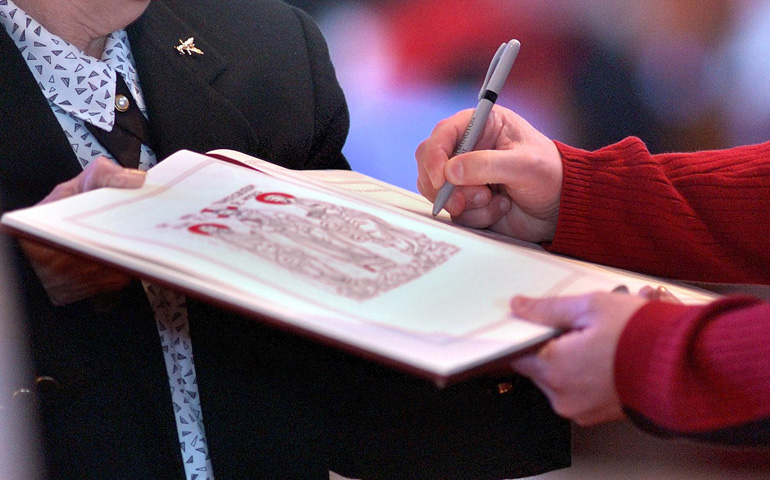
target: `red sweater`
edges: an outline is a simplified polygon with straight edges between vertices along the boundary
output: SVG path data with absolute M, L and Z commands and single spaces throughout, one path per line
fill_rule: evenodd
M 556 143 L 564 158 L 564 181 L 559 223 L 550 250 L 596 262 L 665 277 L 708 282 L 770 284 L 770 143 L 726 150 L 683 154 L 651 155 L 640 140 L 632 138 L 592 153 Z M 770 443 L 770 304 L 747 297 L 728 297 L 706 306 L 696 307 L 652 302 L 638 311 L 631 319 L 620 340 L 615 361 L 617 391 L 628 415 L 642 427 L 664 435 L 683 435 L 727 443 L 749 444 Z

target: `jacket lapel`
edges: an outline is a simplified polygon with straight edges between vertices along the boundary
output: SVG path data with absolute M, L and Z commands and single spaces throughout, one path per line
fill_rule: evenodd
M 77 175 L 81 168 L 60 126 L 16 46 L 4 30 L 0 30 L 0 116 L 4 121 L 0 138 L 0 189 L 2 193 L 1 203 L 4 210 L 10 210 L 36 203 L 49 193 L 54 186 Z
M 228 73 L 226 61 L 206 39 L 202 32 L 196 31 L 175 14 L 164 2 L 156 0 L 152 2 L 143 16 L 128 28 L 129 38 L 139 74 L 143 93 L 147 107 L 154 149 L 160 160 L 180 149 L 188 149 L 202 153 L 215 148 L 230 148 L 246 152 L 256 150 L 258 139 L 253 129 L 243 116 L 215 87 L 217 80 Z M 195 45 L 204 55 L 179 54 L 175 46 L 193 36 Z

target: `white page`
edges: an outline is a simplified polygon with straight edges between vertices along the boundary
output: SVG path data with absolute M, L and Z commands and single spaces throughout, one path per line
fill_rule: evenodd
M 420 195 L 397 186 L 386 183 L 356 171 L 342 170 L 311 170 L 298 172 L 283 168 L 232 150 L 216 150 L 220 154 L 241 161 L 273 175 L 288 177 L 301 176 L 322 182 L 334 188 L 351 191 L 368 199 L 377 204 L 383 204 L 405 210 L 425 218 L 432 218 L 432 203 Z M 626 286 L 631 292 L 637 292 L 644 286 L 663 284 L 681 301 L 686 304 L 700 304 L 713 298 L 723 291 L 745 291 L 745 286 L 730 285 L 725 288 L 721 286 L 705 284 L 689 284 L 662 278 L 656 278 L 616 268 L 591 263 L 568 257 L 558 256 L 563 261 L 573 263 L 603 276 L 614 277 L 617 284 Z M 521 241 L 492 231 L 468 228 L 453 223 L 447 212 L 442 210 L 435 220 L 498 241 L 537 251 L 545 251 L 537 244 Z M 750 292 L 757 296 L 769 297 L 765 290 L 755 289 Z

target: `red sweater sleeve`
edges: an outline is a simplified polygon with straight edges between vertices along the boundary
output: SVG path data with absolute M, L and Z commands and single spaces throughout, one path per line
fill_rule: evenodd
M 642 142 L 634 137 L 592 153 L 556 142 L 564 158 L 564 178 L 559 220 L 554 240 L 547 246 L 549 250 L 627 269 L 677 279 L 709 282 L 770 284 L 770 252 L 765 243 L 770 236 L 770 143 L 724 150 L 681 154 L 651 155 Z
M 652 301 L 637 312 L 621 335 L 616 356 L 615 373 L 617 392 L 629 416 L 641 427 L 662 435 L 680 435 L 731 444 L 770 444 L 770 305 L 749 297 L 731 297 L 698 307 Z
M 556 143 L 564 158 L 564 180 L 557 232 L 549 250 L 627 269 L 678 279 L 717 282 L 770 284 L 770 251 L 765 244 L 770 235 L 770 143 L 726 150 L 683 154 L 651 155 L 640 140 L 632 138 L 592 153 Z M 729 297 L 701 307 L 652 302 L 635 313 L 622 334 L 615 358 L 615 379 L 619 397 L 631 418 L 644 428 L 665 435 L 684 435 L 727 443 L 770 443 L 770 304 L 746 297 Z

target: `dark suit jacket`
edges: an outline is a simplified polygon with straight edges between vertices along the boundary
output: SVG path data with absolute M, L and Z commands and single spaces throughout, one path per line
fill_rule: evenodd
M 439 392 L 428 384 L 224 312 L 212 306 L 190 301 L 190 324 L 205 426 L 217 479 L 328 478 L 328 468 L 346 475 L 370 478 L 511 478 L 566 466 L 569 461 L 569 426 L 554 416 L 543 397 L 529 384 L 520 380 L 509 394 L 494 394 L 495 381 L 471 381 Z M 182 148 L 203 152 L 220 147 L 239 150 L 291 168 L 348 168 L 341 151 L 348 128 L 347 108 L 319 31 L 304 13 L 272 0 L 156 0 L 128 31 L 148 109 L 153 146 L 160 159 Z M 16 267 L 23 291 L 36 373 L 55 378 L 59 387 L 39 394 L 49 476 L 66 479 L 184 479 L 166 372 L 153 316 L 140 286 L 135 284 L 121 292 L 54 308 L 24 257 L 17 250 Z M 57 184 L 81 172 L 68 143 L 15 46 L 5 34 L 0 34 L 0 190 L 0 203 L 7 211 L 38 202 Z M 191 35 L 205 56 L 181 56 L 173 47 Z

